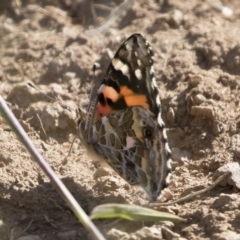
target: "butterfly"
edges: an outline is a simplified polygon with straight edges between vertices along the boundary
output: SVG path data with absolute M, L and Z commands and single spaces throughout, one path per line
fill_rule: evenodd
M 168 185 L 171 171 L 171 152 L 168 143 L 165 125 L 161 116 L 161 102 L 154 72 L 154 58 L 152 48 L 145 38 L 140 33 L 135 33 L 125 40 L 120 47 L 111 61 L 104 78 L 95 97 L 92 92 L 91 101 L 85 114 L 80 109 L 80 117 L 78 121 L 79 136 L 82 143 L 85 147 L 90 157 L 96 161 L 105 162 L 130 184 L 133 185 L 140 184 L 149 196 L 152 201 L 156 201 L 162 190 Z

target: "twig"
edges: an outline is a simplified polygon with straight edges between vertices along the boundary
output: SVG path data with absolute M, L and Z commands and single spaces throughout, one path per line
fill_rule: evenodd
M 48 223 L 50 223 L 56 230 L 57 228 L 57 226 L 53 223 L 54 221 L 48 218 L 49 217 L 45 214 L 43 214 L 43 215 Z
M 50 102 L 55 102 L 55 101 L 61 104 L 61 106 L 65 107 L 66 108 L 72 110 L 76 110 L 72 108 L 63 103 L 61 100 L 57 100 L 57 99 L 48 95 L 44 93 L 39 89 L 35 86 L 34 85 L 32 82 L 28 82 L 27 85 L 36 90 L 40 93 L 46 97 L 50 100 L 52 101 Z
M 178 203 L 184 202 L 188 200 L 193 198 L 194 197 L 204 193 L 208 191 L 209 191 L 215 187 L 224 179 L 231 174 L 228 172 L 219 177 L 218 178 L 212 185 L 208 187 L 203 189 L 196 192 L 193 192 L 188 195 L 176 200 L 170 202 L 162 203 L 152 203 L 148 204 L 152 207 L 157 206 L 166 206 Z
M 119 17 L 119 15 L 131 5 L 132 5 L 133 1 L 134 0 L 126 0 L 114 10 L 112 12 L 108 18 L 105 23 L 104 22 L 101 26 L 97 26 L 97 27 L 90 30 L 87 30 L 86 33 L 93 34 L 98 33 L 96 32 L 101 32 L 105 30 L 110 27 L 110 26 L 115 19 Z
M 72 150 L 73 145 L 77 137 L 75 136 L 72 142 L 68 152 L 67 156 L 65 156 L 61 163 L 62 165 L 66 165 L 67 161 L 67 159 L 70 155 Z
M 47 140 L 48 137 L 44 128 L 41 120 L 38 114 L 36 115 L 40 123 L 40 125 L 42 129 L 42 130 L 44 133 Z
M 12 240 L 20 238 L 29 228 L 31 225 L 33 221 L 33 219 L 32 219 L 24 230 L 18 235 L 16 236 L 18 237 L 14 237 L 12 236 L 12 232 L 11 230 L 11 235 L 10 239 Z

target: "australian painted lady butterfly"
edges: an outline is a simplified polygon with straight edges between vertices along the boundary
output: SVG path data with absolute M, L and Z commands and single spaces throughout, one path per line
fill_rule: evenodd
M 82 142 L 93 159 L 97 161 L 105 161 L 124 179 L 130 184 L 140 184 L 154 202 L 160 193 L 168 185 L 171 169 L 171 152 L 167 140 L 165 125 L 161 117 L 161 105 L 159 93 L 155 77 L 153 64 L 154 60 L 152 49 L 150 45 L 142 35 L 137 33 L 132 35 L 122 43 L 111 62 L 97 94 L 90 103 L 86 114 L 80 111 L 79 128 L 79 135 Z

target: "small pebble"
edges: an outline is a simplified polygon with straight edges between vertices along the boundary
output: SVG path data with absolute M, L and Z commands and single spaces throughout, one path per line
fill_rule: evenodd
M 196 117 L 201 117 L 206 118 L 211 120 L 215 120 L 216 116 L 216 115 L 212 106 L 192 106 L 191 109 L 191 115 L 192 115 Z
M 213 123 L 213 125 L 212 130 L 214 135 L 216 136 L 223 132 L 224 132 L 224 127 L 223 123 L 217 120 L 216 119 Z
M 206 101 L 206 100 L 205 96 L 201 94 L 196 94 L 198 95 L 193 96 L 193 100 L 196 105 L 200 105 Z
M 230 162 L 232 163 L 228 163 L 216 170 L 216 171 L 213 176 L 213 180 L 215 180 L 220 176 L 227 172 L 231 173 L 230 175 L 220 182 L 221 187 L 222 186 L 226 186 L 228 184 L 233 186 L 239 190 L 240 190 L 240 168 L 239 163 L 235 162 Z
M 182 24 L 183 18 L 183 13 L 179 10 L 173 10 L 171 14 L 170 15 L 169 24 L 176 28 L 180 28 L 178 27 Z
M 234 194 L 222 194 L 224 193 L 220 194 L 220 196 L 213 202 L 212 207 L 216 209 L 224 207 L 226 207 L 233 202 L 237 200 L 237 196 Z
M 180 235 L 176 233 L 175 233 L 169 229 L 165 227 L 162 227 L 162 234 L 164 239 L 169 240 L 179 239 Z
M 239 240 L 240 238 L 240 234 L 236 233 L 237 232 L 231 231 L 229 229 L 229 231 L 218 233 L 212 234 L 214 235 L 210 238 L 213 240 Z
M 190 88 L 198 87 L 196 86 L 202 81 L 202 77 L 201 76 L 193 75 L 194 76 L 190 75 L 188 78 L 188 84 Z

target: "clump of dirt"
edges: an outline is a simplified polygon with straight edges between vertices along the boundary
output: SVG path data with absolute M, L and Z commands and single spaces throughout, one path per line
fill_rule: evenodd
M 0 91 L 38 149 L 88 214 L 96 205 L 113 202 L 137 204 L 145 204 L 148 200 L 142 189 L 130 186 L 112 171 L 99 169 L 97 171 L 85 153 L 79 140 L 74 143 L 71 155 L 65 159 L 76 132 L 75 122 L 76 118 L 75 109 L 87 106 L 90 92 L 92 75 L 91 70 L 94 62 L 100 63 L 100 67 L 94 75 L 99 83 L 107 68 L 111 58 L 123 40 L 134 33 L 141 32 L 150 42 L 155 53 L 155 72 L 161 95 L 163 110 L 163 118 L 168 129 L 169 144 L 173 152 L 174 170 L 169 188 L 176 198 L 209 186 L 214 180 L 213 176 L 219 168 L 232 163 L 239 165 L 240 113 L 240 76 L 239 45 L 240 3 L 236 0 L 229 1 L 226 6 L 219 1 L 202 1 L 192 0 L 187 3 L 175 0 L 163 1 L 130 1 L 121 8 L 123 1 L 84 1 L 64 0 L 20 1 L 16 0 L 0 2 L 0 36 L 1 48 L 0 71 Z M 27 152 L 4 121 L 0 118 L 0 239 L 28 239 L 18 235 L 25 229 L 23 235 L 33 239 L 82 239 L 91 238 L 56 192 L 37 164 L 33 163 Z M 232 180 L 186 202 L 173 205 L 167 209 L 186 219 L 185 223 L 149 223 L 144 226 L 139 223 L 119 222 L 114 225 L 104 221 L 97 221 L 96 224 L 108 239 L 240 239 L 240 205 L 238 175 L 236 171 Z M 55 104 L 47 97 L 27 85 L 28 81 L 34 83 L 43 93 L 58 100 Z

